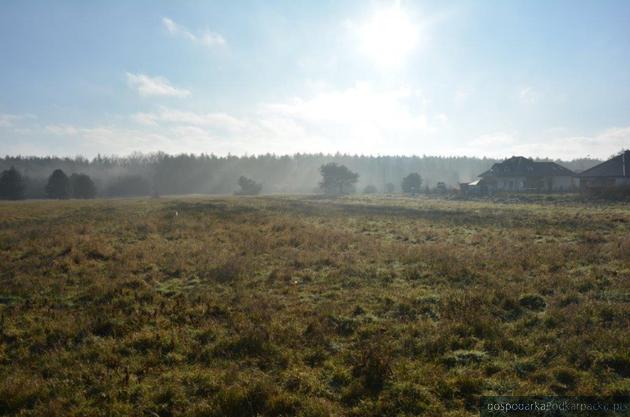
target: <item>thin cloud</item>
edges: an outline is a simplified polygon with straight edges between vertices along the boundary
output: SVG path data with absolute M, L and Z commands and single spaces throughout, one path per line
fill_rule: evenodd
M 55 125 L 49 125 L 45 127 L 46 131 L 49 133 L 56 135 L 68 136 L 72 136 L 76 135 L 80 133 L 80 129 L 75 126 L 67 124 L 57 124 Z
M 464 154 L 469 155 L 501 158 L 516 155 L 521 155 L 529 157 L 552 158 L 559 158 L 565 160 L 587 157 L 607 158 L 627 146 L 630 141 L 630 126 L 605 129 L 592 135 L 586 136 L 572 135 L 567 132 L 553 130 L 534 138 L 521 136 L 514 132 L 499 132 L 480 136 L 472 140 L 467 147 L 462 147 L 458 149 Z M 593 152 L 594 148 L 598 152 Z
M 512 133 L 500 132 L 495 132 L 497 133 L 485 134 L 480 136 L 472 141 L 471 144 L 475 146 L 483 147 L 487 147 L 488 149 L 495 148 L 503 147 L 507 145 L 514 145 L 517 141 L 516 135 Z
M 197 43 L 210 48 L 215 47 L 224 47 L 227 43 L 223 36 L 218 33 L 207 30 L 199 32 L 196 34 L 194 33 L 184 26 L 176 23 L 171 18 L 163 17 L 162 22 L 164 27 L 171 35 L 181 37 L 195 43 Z
M 259 112 L 242 117 L 225 113 L 201 113 L 175 109 L 163 108 L 151 113 L 138 113 L 130 116 L 136 125 L 116 124 L 112 125 L 82 126 L 66 124 L 49 125 L 31 132 L 32 137 L 48 135 L 73 143 L 76 148 L 90 154 L 111 152 L 126 153 L 138 150 L 150 152 L 159 150 L 176 153 L 184 149 L 188 152 L 212 152 L 220 155 L 254 153 L 337 152 L 383 154 L 420 154 L 463 155 L 501 158 L 516 155 L 570 159 L 588 156 L 606 158 L 630 144 L 630 126 L 609 128 L 588 136 L 573 135 L 568 131 L 553 130 L 534 137 L 523 136 L 516 132 L 495 132 L 475 137 L 465 146 L 452 147 L 447 141 L 440 141 L 432 128 L 416 121 L 404 122 L 409 116 L 404 110 L 400 110 L 399 119 L 405 127 L 380 129 L 380 121 L 361 128 L 362 123 L 345 125 L 334 119 L 329 112 L 310 115 L 303 114 L 320 106 L 303 99 L 282 104 L 264 105 Z M 54 148 L 50 148 L 39 153 L 52 152 Z M 18 149 L 12 144 L 7 144 L 9 148 Z M 366 120 L 362 115 L 355 120 Z M 440 118 L 439 114 L 428 119 Z
M 328 123 L 336 125 L 344 125 L 349 127 L 368 126 L 370 130 L 401 129 L 424 130 L 429 128 L 426 115 L 417 113 L 408 102 L 413 99 L 423 98 L 406 87 L 388 90 L 377 90 L 369 83 L 361 82 L 350 88 L 342 90 L 325 90 L 307 98 L 297 97 L 288 101 L 264 105 L 266 110 L 275 114 L 314 124 Z
M 527 104 L 535 104 L 539 100 L 541 95 L 538 91 L 533 88 L 528 86 L 521 89 L 518 94 L 518 97 L 521 102 Z
M 32 119 L 36 117 L 29 114 L 0 114 L 0 127 L 13 127 L 19 122 L 26 119 Z
M 9 114 L 0 114 L 0 127 L 8 127 L 12 126 L 19 117 L 20 116 Z
M 162 108 L 158 111 L 149 113 L 137 113 L 131 116 L 132 120 L 139 124 L 150 126 L 167 125 L 180 125 L 226 130 L 234 132 L 242 132 L 249 128 L 249 124 L 247 121 L 222 112 L 196 113 L 198 112 L 187 111 L 168 108 Z
M 236 147 L 236 140 L 243 143 L 241 151 L 283 152 L 341 152 L 402 153 L 407 149 L 431 151 L 429 147 L 430 139 L 448 124 L 448 117 L 445 113 L 431 114 L 420 113 L 413 103 L 424 100 L 420 93 L 404 86 L 396 89 L 377 89 L 368 83 L 359 83 L 347 89 L 334 89 L 324 88 L 308 96 L 300 96 L 277 102 L 260 103 L 257 111 L 243 117 L 221 112 L 202 113 L 172 108 L 163 107 L 152 112 L 144 112 L 131 115 L 130 119 L 137 124 L 161 132 L 187 132 L 194 136 L 201 137 L 203 131 L 207 135 L 229 141 Z
M 191 92 L 185 89 L 175 87 L 166 79 L 162 77 L 153 77 L 143 74 L 126 73 L 129 86 L 137 91 L 142 96 L 159 96 L 182 97 L 190 96 Z

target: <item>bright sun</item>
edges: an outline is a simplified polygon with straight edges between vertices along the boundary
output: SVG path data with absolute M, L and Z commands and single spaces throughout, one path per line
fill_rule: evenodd
M 377 64 L 382 66 L 393 67 L 401 65 L 413 50 L 417 44 L 419 35 L 417 26 L 412 22 L 407 14 L 401 9 L 398 4 L 390 8 L 378 11 L 374 14 L 358 28 L 358 33 L 361 45 L 361 51 L 370 58 Z

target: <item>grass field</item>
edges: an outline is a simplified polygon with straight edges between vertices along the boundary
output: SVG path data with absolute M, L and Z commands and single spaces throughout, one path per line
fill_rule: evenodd
M 630 208 L 626 205 L 584 205 L 576 203 L 507 204 L 400 198 L 354 198 L 327 200 L 304 197 L 246 198 L 207 198 L 0 203 L 0 415 L 41 416 L 454 416 L 477 415 L 476 401 L 480 395 L 573 394 L 609 395 L 630 394 Z

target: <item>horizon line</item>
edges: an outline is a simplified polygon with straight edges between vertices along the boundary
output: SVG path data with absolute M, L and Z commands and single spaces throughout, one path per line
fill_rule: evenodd
M 530 156 L 513 154 L 509 156 L 494 157 L 488 156 L 450 155 L 428 154 L 356 154 L 336 152 L 335 153 L 315 152 L 298 152 L 290 154 L 279 154 L 271 152 L 266 153 L 220 154 L 202 152 L 198 153 L 190 152 L 169 153 L 161 151 L 147 152 L 134 151 L 124 155 L 112 153 L 113 154 L 104 154 L 98 153 L 92 157 L 81 155 L 66 156 L 56 155 L 21 155 L 23 154 L 11 155 L 6 154 L 0 158 L 4 160 L 11 159 L 64 159 L 76 160 L 85 159 L 89 161 L 93 161 L 99 158 L 106 159 L 127 159 L 157 156 L 179 157 L 183 156 L 204 157 L 213 157 L 218 159 L 239 158 L 248 158 L 271 157 L 278 158 L 302 156 L 342 157 L 365 158 L 434 158 L 455 159 L 460 158 L 486 160 L 505 160 L 514 157 L 523 157 L 534 160 L 545 160 L 571 162 L 581 160 L 586 160 L 601 161 L 609 159 L 624 151 L 624 148 L 618 152 L 605 158 L 594 157 L 590 155 L 569 159 L 535 156 Z

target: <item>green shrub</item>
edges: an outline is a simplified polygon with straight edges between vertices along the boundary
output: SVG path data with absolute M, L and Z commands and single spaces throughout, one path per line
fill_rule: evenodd
M 355 364 L 352 370 L 353 376 L 361 382 L 365 390 L 372 394 L 378 394 L 390 379 L 392 375 L 391 363 L 392 359 L 384 346 L 378 345 L 368 346 L 355 358 Z
M 527 294 L 519 297 L 519 304 L 524 307 L 534 311 L 542 311 L 546 308 L 546 304 L 545 300 L 542 296 L 535 294 Z
M 13 415 L 25 410 L 33 408 L 44 392 L 43 382 L 38 378 L 26 375 L 17 375 L 6 375 L 0 379 L 0 415 Z
M 571 368 L 560 367 L 553 370 L 553 374 L 555 379 L 558 383 L 562 384 L 570 388 L 574 387 L 577 383 L 579 379 L 579 375 L 575 370 Z
M 630 378 L 630 357 L 626 354 L 606 354 L 597 360 L 597 366 L 606 369 L 610 369 L 621 377 L 624 378 Z

